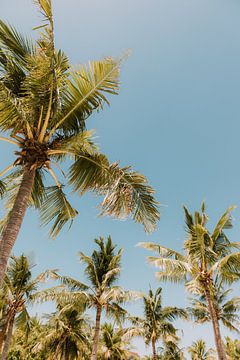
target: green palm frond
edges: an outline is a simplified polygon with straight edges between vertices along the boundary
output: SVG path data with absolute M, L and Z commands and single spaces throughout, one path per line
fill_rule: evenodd
M 231 216 L 231 212 L 237 207 L 235 206 L 230 206 L 222 216 L 219 220 L 212 234 L 212 238 L 214 242 L 215 242 L 223 230 L 226 229 L 232 228 Z
M 221 275 L 222 279 L 226 282 L 231 283 L 235 281 L 239 280 L 240 274 L 240 270 L 239 272 L 240 266 L 240 252 L 236 252 L 228 255 L 222 258 L 222 259 L 215 263 L 211 270 L 214 271 L 214 270 L 218 270 Z
M 70 182 L 73 186 L 75 191 L 82 193 L 90 190 L 95 191 L 105 196 L 101 206 L 102 210 L 100 215 L 108 215 L 120 218 L 125 218 L 130 215 L 138 223 L 142 223 L 146 231 L 150 232 L 154 230 L 159 219 L 159 213 L 157 209 L 157 202 L 153 199 L 154 190 L 148 185 L 147 180 L 144 176 L 131 170 L 131 168 L 121 168 L 115 163 L 110 165 L 107 158 L 101 154 L 97 153 L 93 155 L 87 154 L 80 155 L 74 164 L 70 167 Z
M 119 89 L 119 67 L 121 61 L 110 58 L 106 58 L 100 61 L 89 62 L 89 67 L 85 66 L 81 66 L 70 73 L 70 78 L 66 83 L 65 91 L 63 99 L 63 106 L 61 112 L 56 119 L 54 130 L 59 129 L 65 132 L 73 132 L 76 128 L 78 131 L 85 128 L 85 121 L 88 116 L 90 116 L 95 109 L 101 108 L 104 102 L 109 103 L 104 93 L 117 94 Z
M 0 46 L 4 51 L 12 53 L 13 55 L 22 61 L 23 60 L 29 55 L 33 54 L 34 48 L 32 42 L 28 39 L 25 38 L 16 31 L 17 30 L 12 27 L 5 24 L 1 19 L 0 21 Z
M 72 291 L 76 291 L 87 290 L 89 289 L 89 286 L 73 278 L 65 276 L 60 276 L 58 277 L 61 283 L 66 286 Z
M 2 198 L 4 195 L 6 191 L 6 184 L 4 183 L 5 182 L 0 180 L 0 197 Z
M 41 220 L 44 226 L 53 221 L 53 225 L 50 231 L 51 238 L 55 238 L 59 232 L 66 223 L 70 221 L 70 225 L 75 217 L 77 216 L 78 212 L 71 206 L 66 197 L 62 189 L 57 186 L 54 186 L 46 188 L 46 197 L 45 204 L 41 207 L 40 211 L 41 215 Z
M 0 129 L 3 131 L 8 131 L 11 129 L 21 126 L 23 118 L 23 116 L 20 105 L 18 100 L 12 92 L 1 80 L 0 82 Z

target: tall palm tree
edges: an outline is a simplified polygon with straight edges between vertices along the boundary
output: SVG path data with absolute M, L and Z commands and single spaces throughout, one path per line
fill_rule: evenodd
M 90 328 L 90 323 L 89 318 L 84 314 L 85 308 L 83 303 L 79 302 L 78 304 L 74 303 L 67 303 L 63 301 L 58 303 L 56 312 L 47 317 L 48 319 L 47 327 L 44 331 L 44 336 L 40 337 L 38 342 L 33 349 L 33 352 L 38 353 L 39 351 L 43 351 L 47 354 L 46 359 L 66 360 L 89 359 L 89 354 Z
M 159 340 L 166 340 L 167 338 L 176 339 L 176 330 L 172 323 L 175 319 L 180 318 L 187 319 L 187 314 L 185 310 L 175 307 L 162 307 L 162 290 L 159 286 L 155 293 L 150 289 L 148 295 L 143 297 L 144 309 L 144 318 L 136 317 L 131 317 L 130 319 L 134 325 L 139 327 L 139 335 L 143 337 L 145 341 L 146 345 L 148 345 L 151 343 L 152 348 L 153 360 L 157 359 L 157 352 L 156 345 Z
M 121 287 L 114 285 L 118 278 L 120 273 L 120 267 L 122 252 L 121 248 L 116 254 L 115 251 L 116 245 L 113 245 L 110 235 L 105 242 L 103 237 L 94 240 L 100 249 L 94 251 L 90 257 L 80 252 L 80 260 L 86 265 L 85 270 L 86 276 L 91 283 L 88 285 L 70 277 L 64 276 L 60 277 L 63 284 L 67 285 L 72 292 L 70 295 L 70 299 L 75 298 L 75 302 L 80 297 L 80 301 L 84 297 L 88 307 L 96 309 L 96 316 L 92 350 L 91 360 L 96 360 L 99 340 L 101 319 L 103 310 L 104 310 L 108 316 L 114 316 L 116 320 L 120 321 L 126 316 L 126 311 L 121 306 L 121 304 L 138 296 L 137 294 L 132 292 L 123 290 Z
M 32 297 L 37 293 L 39 293 L 38 288 L 41 282 L 44 281 L 51 271 L 46 271 L 33 278 L 32 275 L 32 266 L 29 260 L 26 256 L 22 255 L 18 257 L 12 256 L 8 265 L 4 280 L 3 285 L 0 291 L 5 294 L 5 305 L 0 323 L 1 335 L 0 352 L 1 350 L 1 360 L 6 360 L 12 337 L 14 323 L 16 318 L 17 323 L 24 324 L 27 336 L 30 331 L 31 319 L 27 309 L 27 305 L 32 302 Z
M 212 299 L 214 308 L 218 321 L 222 323 L 228 330 L 233 331 L 240 333 L 239 327 L 240 323 L 240 318 L 239 314 L 240 306 L 240 297 L 234 297 L 228 300 L 228 296 L 232 289 L 224 290 L 222 287 L 222 285 L 216 282 L 214 285 Z M 195 321 L 200 324 L 211 321 L 209 310 L 205 295 L 200 296 L 202 297 L 191 299 L 191 307 L 188 308 L 189 313 L 190 313 Z
M 101 328 L 100 351 L 100 358 L 103 360 L 107 359 L 116 360 L 120 360 L 137 359 L 141 359 L 137 354 L 130 350 L 131 346 L 130 347 L 130 342 L 131 338 L 135 336 L 134 329 L 130 328 L 121 328 L 115 329 L 113 325 L 109 323 L 105 323 Z
M 240 243 L 230 242 L 226 235 L 224 230 L 232 227 L 231 218 L 231 212 L 234 207 L 230 207 L 226 211 L 220 218 L 212 232 L 206 228 L 208 217 L 205 212 L 205 205 L 202 203 L 201 212 L 195 212 L 193 217 L 185 207 L 184 208 L 187 234 L 187 238 L 184 244 L 184 254 L 160 245 L 152 243 L 140 243 L 139 245 L 149 250 L 152 250 L 158 253 L 157 257 L 150 256 L 148 261 L 161 269 L 156 274 L 159 280 L 168 280 L 174 282 L 185 282 L 188 290 L 192 293 L 199 295 L 204 295 L 206 299 L 212 323 L 217 351 L 219 360 L 226 360 L 226 356 L 221 337 L 219 323 L 214 305 L 214 282 L 217 276 L 220 281 L 230 283 L 239 279 L 240 271 L 240 251 L 234 252 L 235 248 L 239 249 Z
M 0 176 L 4 176 L 9 170 L 11 173 L 0 182 L 0 195 L 8 195 L 8 212 L 2 227 L 0 251 L 0 284 L 3 278 L 10 252 L 15 242 L 28 206 L 32 205 L 41 210 L 41 217 L 44 224 L 53 223 L 50 234 L 55 237 L 64 225 L 77 215 L 77 210 L 72 207 L 66 198 L 62 184 L 53 170 L 54 165 L 59 169 L 59 163 L 70 158 L 71 164 L 69 171 L 63 179 L 80 195 L 91 190 L 104 197 L 101 207 L 101 215 L 110 215 L 120 218 L 132 216 L 135 221 L 144 225 L 146 231 L 152 231 L 155 227 L 159 217 L 153 189 L 149 186 L 145 177 L 128 167 L 119 167 L 118 163 L 110 164 L 106 156 L 100 153 L 92 139 L 92 132 L 86 130 L 86 120 L 96 110 L 101 109 L 104 103 L 108 103 L 107 94 L 117 94 L 119 89 L 119 70 L 122 59 L 116 60 L 111 58 L 90 62 L 89 66 L 70 67 L 67 56 L 60 50 L 56 51 L 54 43 L 54 27 L 51 0 L 33 0 L 40 8 L 45 20 L 40 37 L 35 43 L 23 37 L 13 28 L 0 21 L 0 130 L 9 137 L 0 136 L 0 140 L 10 143 L 17 147 L 15 162 L 1 172 Z M 54 186 L 46 186 L 46 174 L 54 180 Z
M 188 349 L 188 353 L 190 354 L 192 360 L 214 360 L 215 358 L 213 349 L 207 349 L 205 341 L 204 341 L 201 339 L 194 342 L 193 343 Z

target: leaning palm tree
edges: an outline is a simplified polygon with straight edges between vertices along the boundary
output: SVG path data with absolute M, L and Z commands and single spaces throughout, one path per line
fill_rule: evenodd
M 229 294 L 232 290 L 231 289 L 225 290 L 221 287 L 223 286 L 217 282 L 214 285 L 212 298 L 213 302 L 214 309 L 219 323 L 221 322 L 228 330 L 233 331 L 240 334 L 239 326 L 240 324 L 240 318 L 239 314 L 240 308 L 240 297 L 235 297 L 228 299 Z M 203 295 L 198 298 L 191 299 L 191 307 L 188 308 L 189 313 L 190 313 L 195 321 L 200 324 L 211 321 L 211 317 L 205 295 Z
M 155 293 L 150 289 L 148 295 L 143 297 L 144 307 L 144 318 L 136 317 L 130 317 L 130 319 L 133 323 L 133 324 L 139 328 L 139 335 L 143 337 L 147 346 L 151 343 L 152 348 L 153 360 L 157 359 L 157 352 L 156 345 L 159 340 L 163 341 L 167 339 L 176 339 L 176 333 L 177 331 L 173 325 L 172 321 L 179 318 L 187 319 L 187 314 L 185 310 L 175 307 L 162 307 L 162 289 L 158 288 Z
M 0 183 L 0 194 L 8 196 L 7 207 L 8 211 L 2 226 L 0 252 L 0 284 L 4 276 L 7 261 L 20 229 L 27 207 L 31 205 L 41 210 L 41 218 L 44 225 L 52 221 L 51 236 L 55 237 L 64 225 L 77 215 L 77 211 L 69 203 L 63 190 L 63 181 L 81 195 L 88 191 L 93 191 L 104 197 L 101 207 L 101 215 L 111 215 L 121 219 L 131 215 L 135 221 L 144 225 L 146 231 L 151 231 L 155 228 L 159 215 L 153 195 L 154 191 L 148 184 L 146 178 L 129 167 L 119 167 L 118 163 L 110 164 L 106 156 L 100 153 L 92 139 L 92 132 L 86 130 L 86 120 L 95 111 L 101 109 L 104 103 L 108 103 L 107 94 L 117 94 L 119 89 L 119 70 L 122 59 L 116 60 L 111 58 L 90 62 L 89 66 L 70 67 L 67 56 L 60 50 L 56 51 L 54 43 L 54 27 L 51 0 L 33 0 L 40 8 L 45 20 L 41 27 L 40 38 L 34 43 L 21 35 L 13 28 L 0 21 L 0 130 L 9 137 L 0 136 L 0 140 L 13 144 L 17 148 L 15 161 L 0 173 L 0 177 L 11 171 Z M 68 173 L 64 175 L 60 167 L 60 162 L 70 158 L 71 164 Z M 60 181 L 52 167 L 56 167 L 63 180 Z M 54 182 L 54 186 L 46 186 L 49 176 Z
M 204 341 L 201 339 L 194 342 L 193 343 L 188 349 L 188 353 L 190 354 L 192 360 L 214 360 L 215 358 L 213 349 L 207 349 L 205 341 Z
M 28 312 L 27 305 L 32 302 L 32 298 L 36 293 L 41 294 L 38 290 L 39 285 L 51 274 L 51 271 L 46 271 L 33 278 L 32 275 L 32 266 L 29 260 L 26 256 L 22 255 L 18 257 L 12 256 L 8 265 L 2 288 L 1 287 L 0 292 L 5 294 L 5 305 L 0 323 L 1 335 L 0 351 L 1 353 L 1 360 L 6 360 L 12 337 L 14 323 L 15 321 L 25 327 L 25 332 L 26 336 L 29 334 L 31 326 L 31 318 Z
M 96 309 L 96 317 L 91 358 L 91 360 L 97 360 L 97 355 L 101 321 L 103 310 L 105 310 L 107 316 L 114 316 L 117 322 L 121 322 L 127 313 L 121 306 L 121 304 L 139 296 L 138 294 L 130 291 L 124 291 L 121 287 L 114 285 L 118 278 L 120 273 L 120 267 L 122 252 L 121 248 L 116 254 L 115 251 L 116 245 L 113 245 L 110 235 L 105 243 L 104 238 L 95 239 L 95 243 L 98 245 L 99 249 L 94 251 L 90 257 L 80 252 L 80 259 L 86 266 L 85 273 L 91 284 L 87 285 L 70 277 L 63 276 L 59 279 L 73 292 L 69 295 L 69 299 L 75 299 L 75 300 L 85 298 L 88 307 Z
M 137 359 L 141 358 L 134 352 L 129 349 L 131 349 L 130 340 L 136 335 L 134 329 L 130 328 L 121 328 L 115 329 L 113 325 L 109 323 L 105 323 L 101 328 L 100 351 L 100 359 L 103 360 L 107 359 L 116 360 L 127 360 L 131 358 L 132 360 Z
M 91 330 L 90 321 L 84 312 L 85 308 L 84 304 L 80 302 L 78 304 L 73 302 L 73 303 L 63 301 L 58 303 L 56 312 L 47 317 L 48 321 L 46 329 L 44 330 L 44 334 L 39 339 L 37 344 L 33 348 L 32 352 L 35 353 L 44 352 L 46 354 L 46 359 L 64 360 L 89 359 L 89 346 Z
M 231 212 L 234 207 L 230 207 L 220 218 L 212 232 L 206 228 L 208 218 L 205 212 L 205 205 L 203 204 L 200 212 L 195 212 L 193 217 L 184 206 L 187 235 L 187 238 L 184 244 L 184 254 L 160 245 L 152 243 L 140 243 L 139 245 L 149 250 L 152 250 L 158 253 L 157 258 L 152 256 L 148 258 L 150 263 L 160 268 L 156 275 L 159 280 L 168 280 L 174 282 L 185 282 L 187 288 L 191 293 L 204 296 L 206 300 L 213 327 L 215 342 L 219 360 L 226 360 L 226 356 L 221 337 L 219 323 L 214 305 L 214 280 L 218 277 L 219 281 L 231 283 L 238 280 L 240 276 L 240 252 L 234 252 L 233 250 L 240 247 L 240 243 L 230 242 L 226 235 L 224 230 L 232 227 L 231 218 Z

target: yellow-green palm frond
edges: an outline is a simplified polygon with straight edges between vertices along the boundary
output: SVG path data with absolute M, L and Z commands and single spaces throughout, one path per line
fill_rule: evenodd
M 77 216 L 78 212 L 71 206 L 66 197 L 62 189 L 57 186 L 46 187 L 46 195 L 45 204 L 40 208 L 41 220 L 44 226 L 53 221 L 53 225 L 50 231 L 50 236 L 54 239 L 65 224 L 70 221 L 70 225 L 75 217 Z
M 162 257 L 167 258 L 173 258 L 177 260 L 187 261 L 186 257 L 182 254 L 174 250 L 164 246 L 160 245 L 156 243 L 145 242 L 141 242 L 137 244 L 137 246 L 156 252 Z
M 150 264 L 154 265 L 160 269 L 161 270 L 156 273 L 156 277 L 160 280 L 165 281 L 178 282 L 182 282 L 186 281 L 187 276 L 190 272 L 190 268 L 188 263 L 180 260 L 166 258 L 156 257 L 149 256 L 147 259 Z
M 89 67 L 85 65 L 80 66 L 74 71 L 70 72 L 70 78 L 66 81 L 65 90 L 63 93 L 63 97 L 61 110 L 55 119 L 55 125 L 49 134 L 54 135 L 55 130 L 59 129 L 65 132 L 73 133 L 85 128 L 85 121 L 92 113 L 96 109 L 101 108 L 104 102 L 110 104 L 105 94 L 117 94 L 119 89 L 119 71 L 120 61 L 110 58 L 106 58 L 100 61 L 94 61 L 89 63 Z
M 102 154 L 97 153 L 93 155 L 87 154 L 79 155 L 77 161 L 70 167 L 70 182 L 73 186 L 74 190 L 82 194 L 87 191 L 91 190 L 105 196 L 101 206 L 101 215 L 109 215 L 118 218 L 126 218 L 130 216 L 138 223 L 142 223 L 146 231 L 150 232 L 154 230 L 159 219 L 159 213 L 157 207 L 157 203 L 153 197 L 154 191 L 148 184 L 146 177 L 130 169 L 130 167 L 120 168 L 117 163 L 109 164 L 108 159 Z
M 216 241 L 221 234 L 224 229 L 228 229 L 232 228 L 232 222 L 231 213 L 235 208 L 237 206 L 230 206 L 223 215 L 222 215 L 214 229 L 212 234 L 211 236 L 214 242 L 216 242 Z

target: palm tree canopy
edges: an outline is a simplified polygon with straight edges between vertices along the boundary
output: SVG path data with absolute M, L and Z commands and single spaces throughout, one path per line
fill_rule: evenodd
M 207 350 L 206 343 L 201 339 L 194 342 L 193 343 L 188 349 L 188 353 L 190 354 L 192 360 L 215 360 L 214 351 L 211 349 Z
M 162 288 L 159 287 L 154 293 L 151 288 L 147 296 L 143 296 L 144 314 L 144 318 L 136 317 L 130 317 L 130 319 L 134 325 L 139 326 L 140 330 L 139 335 L 143 336 L 147 345 L 154 339 L 154 341 L 162 340 L 167 338 L 171 336 L 172 339 L 176 339 L 176 333 L 177 331 L 171 322 L 178 318 L 187 319 L 187 312 L 183 309 L 175 307 L 162 307 Z
M 159 280 L 177 282 L 185 282 L 189 291 L 201 295 L 206 284 L 210 284 L 217 275 L 223 281 L 230 283 L 239 279 L 240 271 L 240 251 L 233 251 L 240 248 L 240 242 L 232 242 L 226 237 L 225 230 L 232 228 L 231 213 L 234 207 L 229 207 L 220 218 L 212 232 L 209 231 L 206 226 L 208 218 L 205 212 L 205 205 L 203 204 L 201 208 L 201 212 L 196 212 L 192 216 L 185 206 L 184 208 L 187 238 L 184 244 L 184 254 L 160 245 L 152 243 L 139 243 L 140 246 L 158 253 L 157 257 L 152 256 L 148 257 L 149 262 L 161 270 L 155 274 Z
M 221 284 L 215 282 L 214 286 L 212 299 L 213 299 L 215 309 L 218 320 L 222 322 L 222 324 L 230 330 L 239 333 L 240 317 L 239 318 L 240 302 L 240 297 L 234 297 L 229 300 L 229 294 L 232 290 L 231 289 L 225 290 L 223 289 Z M 204 295 L 200 296 L 202 297 L 191 299 L 191 307 L 187 309 L 197 323 L 203 323 L 211 321 L 208 306 L 206 299 Z
M 8 136 L 0 139 L 11 143 L 18 147 L 15 162 L 0 174 L 2 176 L 8 171 L 12 171 L 0 182 L 0 195 L 7 197 L 7 208 L 10 210 L 15 199 L 23 176 L 24 169 L 35 169 L 35 180 L 29 205 L 41 210 L 41 217 L 43 224 L 52 223 L 50 235 L 54 238 L 66 223 L 73 220 L 77 213 L 66 198 L 63 181 L 81 195 L 88 191 L 93 191 L 102 196 L 101 215 L 110 215 L 119 218 L 130 216 L 137 222 L 143 224 L 146 231 L 153 231 L 160 216 L 153 196 L 154 190 L 149 186 L 146 178 L 129 167 L 121 167 L 116 163 L 111 164 L 105 155 L 101 154 L 92 139 L 93 132 L 86 130 L 86 121 L 94 111 L 102 109 L 104 104 L 109 104 L 108 95 L 118 94 L 120 65 L 125 57 L 120 59 L 106 58 L 102 60 L 90 62 L 89 66 L 83 65 L 71 67 L 67 56 L 60 50 L 56 50 L 54 42 L 54 27 L 51 0 L 34 0 L 44 17 L 44 25 L 36 29 L 41 35 L 35 43 L 19 34 L 15 29 L 0 21 L 0 130 Z M 56 162 L 60 163 L 69 158 L 71 163 L 68 173 L 64 176 L 56 168 L 64 181 L 59 180 L 53 169 Z M 49 175 L 54 180 L 54 186 L 47 186 Z

